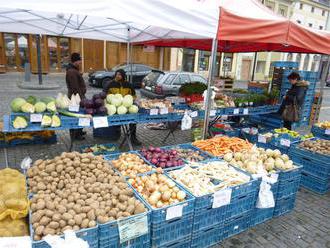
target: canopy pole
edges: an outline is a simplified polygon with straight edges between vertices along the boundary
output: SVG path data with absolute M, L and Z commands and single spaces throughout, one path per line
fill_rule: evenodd
M 128 77 L 129 77 L 128 80 L 131 84 L 131 78 L 132 78 L 131 74 L 132 70 L 131 69 L 130 54 L 130 42 L 131 44 L 130 39 L 130 26 L 127 26 L 127 66 L 129 70 Z
M 41 55 L 41 48 L 40 39 L 40 35 L 38 35 L 40 34 L 36 35 L 36 40 L 37 56 L 37 63 L 38 73 L 38 77 L 39 85 L 42 85 L 42 72 Z
M 250 80 L 254 81 L 255 75 L 256 66 L 258 55 L 257 51 L 256 53 L 255 51 L 254 56 L 253 68 L 252 73 L 252 79 Z
M 207 88 L 207 93 L 206 98 L 204 101 L 206 102 L 205 106 L 205 110 L 204 121 L 202 138 L 205 139 L 206 139 L 208 133 L 209 117 L 210 107 L 212 92 L 211 84 L 214 76 L 214 72 L 216 61 L 217 53 L 217 49 L 218 41 L 215 37 L 212 42 L 211 62 L 209 66 L 209 72 Z

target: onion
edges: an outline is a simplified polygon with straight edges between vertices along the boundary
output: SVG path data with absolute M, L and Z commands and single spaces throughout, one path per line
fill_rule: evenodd
M 186 195 L 187 194 L 183 191 L 179 191 L 178 193 L 177 191 L 177 199 L 180 200 L 180 201 L 185 199 Z
M 169 201 L 170 197 L 171 199 L 171 192 L 169 191 L 165 191 L 162 195 L 161 199 L 163 199 L 161 200 L 165 202 Z

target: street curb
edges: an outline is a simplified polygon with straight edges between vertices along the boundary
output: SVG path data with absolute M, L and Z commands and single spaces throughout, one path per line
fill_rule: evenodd
M 56 84 L 48 82 L 42 82 L 44 83 L 43 85 L 39 85 L 38 82 L 34 81 L 36 82 L 19 82 L 18 81 L 17 86 L 22 89 L 35 90 L 52 90 L 59 89 L 61 88 L 60 84 Z

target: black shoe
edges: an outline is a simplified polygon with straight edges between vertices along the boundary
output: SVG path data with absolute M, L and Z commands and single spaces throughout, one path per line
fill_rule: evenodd
M 142 144 L 137 138 L 136 136 L 132 136 L 131 139 L 132 144 L 135 146 L 141 146 Z

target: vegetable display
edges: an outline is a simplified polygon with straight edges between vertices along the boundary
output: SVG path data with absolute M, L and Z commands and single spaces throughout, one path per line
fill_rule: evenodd
M 201 163 L 192 163 L 186 166 L 181 169 L 170 172 L 170 176 L 177 181 L 186 187 L 196 196 L 202 196 L 206 194 L 213 193 L 222 189 L 233 186 L 242 184 L 250 181 L 250 177 L 238 171 L 229 165 L 224 161 L 212 161 L 205 164 Z
M 27 127 L 28 125 L 28 123 L 25 117 L 23 116 L 16 116 L 13 121 L 12 124 L 15 129 L 23 129 Z
M 206 159 L 205 155 L 203 156 L 201 151 L 191 149 L 187 148 L 183 148 L 178 147 L 174 148 L 177 152 L 178 157 L 179 157 L 186 160 L 190 162 L 197 162 L 202 161 Z
M 178 154 L 177 150 L 173 149 L 169 149 L 167 150 L 159 148 L 155 148 L 151 146 L 148 149 L 144 148 L 141 151 L 142 156 L 147 160 L 158 167 L 165 168 L 170 168 L 184 165 L 184 161 L 183 160 Z
M 196 141 L 192 144 L 204 151 L 208 152 L 213 155 L 216 156 L 222 156 L 227 153 L 230 152 L 238 152 L 243 150 L 247 150 L 251 149 L 252 145 L 252 144 L 245 140 L 235 137 L 222 136 L 218 136 L 210 139 Z
M 98 115 L 102 116 L 107 115 L 107 108 L 105 107 L 105 103 L 106 93 L 102 92 L 101 93 L 95 94 L 93 95 L 92 99 L 83 99 L 80 103 L 80 107 L 84 109 L 86 114 L 91 115 Z
M 123 177 L 119 176 L 101 156 L 95 156 L 87 153 L 81 154 L 77 152 L 63 153 L 53 159 L 35 161 L 33 165 L 27 173 L 30 190 L 33 195 L 31 202 L 31 221 L 34 233 L 33 240 L 39 240 L 46 235 L 50 234 L 55 235 L 61 234 L 67 229 L 76 230 L 96 226 L 97 222 L 102 223 L 126 217 L 146 211 L 144 205 L 134 197 L 133 192 L 128 186 Z
M 140 176 L 133 179 L 129 179 L 128 181 L 146 200 L 153 208 L 160 208 L 174 204 L 178 203 L 186 199 L 186 193 L 178 188 L 173 180 L 164 175 L 160 173 L 154 173 L 150 175 Z
M 153 167 L 149 165 L 142 159 L 136 154 L 130 153 L 124 153 L 120 155 L 118 159 L 110 161 L 110 162 L 114 167 L 116 169 L 124 176 L 127 176 L 131 178 L 135 177 L 137 174 L 149 172 L 153 170 Z
M 132 95 L 125 95 L 124 97 L 120 94 L 110 94 L 106 96 L 106 104 L 105 106 L 107 110 L 107 114 L 111 116 L 112 115 L 117 114 L 121 115 L 127 113 L 134 114 L 138 113 L 138 106 L 134 105 L 134 99 Z
M 330 140 L 318 139 L 314 140 L 306 140 L 299 144 L 299 147 L 310 151 L 324 155 L 330 155 Z
M 325 129 L 330 129 L 330 121 L 323 121 L 325 122 L 320 122 L 316 124 L 315 125 L 315 126 Z
M 81 151 L 84 153 L 98 153 L 109 152 L 113 152 L 117 150 L 117 147 L 114 145 L 111 146 L 107 145 L 101 145 L 95 144 L 95 145 L 88 147 L 85 148 Z
M 289 159 L 288 155 L 282 153 L 278 150 L 267 149 L 254 147 L 251 150 L 247 151 L 232 153 L 228 153 L 224 155 L 224 159 L 231 164 L 248 172 L 252 174 L 261 174 L 274 173 L 277 169 L 282 170 L 288 170 L 294 168 L 293 162 Z
M 155 109 L 168 108 L 169 112 L 170 112 L 173 110 L 171 102 L 172 101 L 160 99 L 140 99 L 139 101 L 139 105 L 141 108 L 148 109 Z

